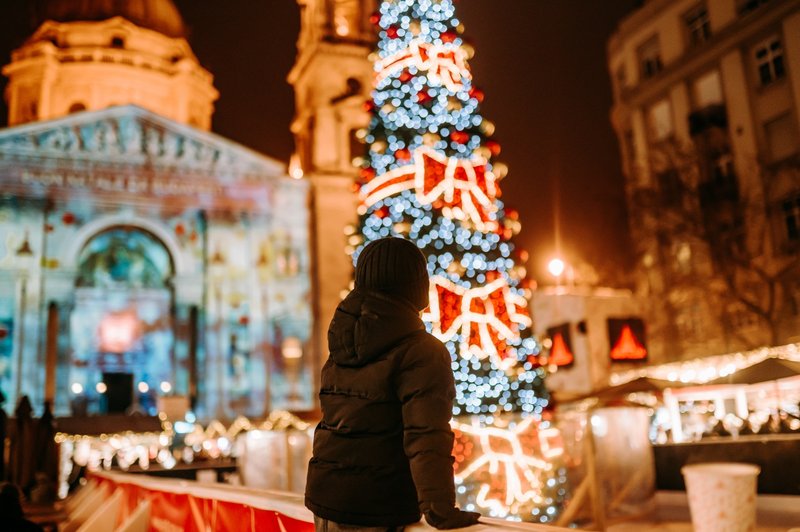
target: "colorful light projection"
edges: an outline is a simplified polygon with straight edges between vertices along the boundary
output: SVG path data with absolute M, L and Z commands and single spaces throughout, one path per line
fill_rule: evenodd
M 99 328 L 99 343 L 100 351 L 120 354 L 132 350 L 142 334 L 142 324 L 134 310 L 124 310 L 117 312 L 111 312 L 102 318 Z
M 528 254 L 516 248 L 512 240 L 521 228 L 516 211 L 503 205 L 499 181 L 505 174 L 505 166 L 495 161 L 501 146 L 491 138 L 495 127 L 479 114 L 484 92 L 474 86 L 467 62 L 471 51 L 461 37 L 463 29 L 451 0 L 385 0 L 370 20 L 378 26 L 379 40 L 375 66 L 375 89 L 366 107 L 373 115 L 368 129 L 358 133 L 368 147 L 356 185 L 361 200 L 359 229 L 348 230 L 348 249 L 356 260 L 365 243 L 389 236 L 400 236 L 415 242 L 427 258 L 431 276 L 430 307 L 423 317 L 432 333 L 445 342 L 451 354 L 456 387 L 457 475 L 459 482 L 459 505 L 496 516 L 542 522 L 553 521 L 566 494 L 556 445 L 549 445 L 558 432 L 537 423 L 549 402 L 539 358 L 540 345 L 533 336 L 528 312 L 529 284 L 523 263 Z

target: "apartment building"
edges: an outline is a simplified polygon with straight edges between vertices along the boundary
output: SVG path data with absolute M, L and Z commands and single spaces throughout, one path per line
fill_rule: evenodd
M 638 294 L 645 302 L 652 363 L 798 340 L 800 333 L 800 93 L 800 0 L 650 0 L 622 21 L 608 43 L 608 64 L 612 78 L 614 101 L 611 118 L 620 143 L 633 241 L 638 262 L 634 274 Z

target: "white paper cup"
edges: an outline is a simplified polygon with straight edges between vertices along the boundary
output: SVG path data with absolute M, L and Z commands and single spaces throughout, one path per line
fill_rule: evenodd
M 756 481 L 761 469 L 756 465 L 741 463 L 706 463 L 684 466 L 681 470 L 685 480 L 694 532 L 747 532 L 755 529 L 756 491 Z

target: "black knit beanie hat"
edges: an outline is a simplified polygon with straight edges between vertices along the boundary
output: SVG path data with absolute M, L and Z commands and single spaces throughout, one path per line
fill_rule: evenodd
M 390 237 L 371 242 L 364 248 L 358 258 L 355 273 L 355 288 L 373 290 L 401 297 L 411 302 L 417 310 L 422 310 L 428 306 L 429 279 L 425 257 L 416 245 L 402 238 Z

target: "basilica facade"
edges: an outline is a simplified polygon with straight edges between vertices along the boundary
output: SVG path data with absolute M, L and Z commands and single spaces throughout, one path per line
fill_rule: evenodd
M 316 336 L 312 270 L 315 241 L 312 182 L 288 177 L 285 164 L 209 132 L 216 94 L 211 73 L 202 68 L 186 41 L 182 19 L 170 0 L 123 1 L 46 2 L 38 30 L 18 49 L 2 72 L 8 79 L 9 128 L 0 129 L 0 387 L 9 409 L 25 394 L 37 409 L 50 400 L 57 415 L 154 412 L 162 398 L 183 398 L 199 418 L 260 416 L 274 409 L 312 410 L 320 344 Z

